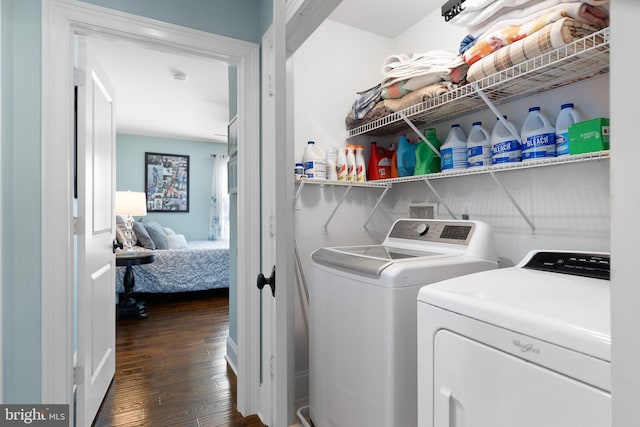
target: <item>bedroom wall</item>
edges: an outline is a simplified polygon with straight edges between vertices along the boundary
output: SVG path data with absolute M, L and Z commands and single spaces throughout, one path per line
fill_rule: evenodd
M 189 212 L 149 212 L 143 221 L 156 221 L 162 225 L 171 228 L 179 234 L 184 234 L 187 240 L 208 240 L 211 187 L 211 182 L 213 167 L 213 161 L 210 154 L 224 154 L 228 151 L 226 144 L 210 142 L 182 140 L 134 135 L 118 134 L 116 144 L 116 190 L 145 191 L 145 152 L 152 152 L 183 155 L 189 155 Z

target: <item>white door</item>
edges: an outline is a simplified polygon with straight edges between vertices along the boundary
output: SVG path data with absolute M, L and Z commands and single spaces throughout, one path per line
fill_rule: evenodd
M 265 424 L 276 427 L 286 427 L 294 422 L 294 332 L 293 315 L 294 311 L 293 216 L 293 151 L 287 135 L 286 120 L 286 93 L 284 1 L 274 1 L 274 22 L 263 38 L 262 51 L 262 95 L 263 125 L 261 159 L 261 269 L 265 279 L 261 293 L 260 386 L 259 399 L 260 415 Z
M 77 328 L 77 360 L 75 368 L 76 398 L 76 426 L 90 426 L 105 395 L 115 372 L 115 258 L 113 252 L 114 226 L 113 202 L 114 186 L 115 121 L 114 92 L 95 59 L 90 56 L 90 40 L 84 37 L 78 37 L 78 69 L 76 78 L 78 94 L 77 122 L 78 210 L 76 225 L 78 256 Z

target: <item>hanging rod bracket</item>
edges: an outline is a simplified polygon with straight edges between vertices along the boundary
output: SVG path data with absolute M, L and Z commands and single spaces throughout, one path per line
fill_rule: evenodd
M 445 20 L 447 23 L 465 9 L 461 7 L 465 0 L 450 0 L 441 7 L 441 13 Z

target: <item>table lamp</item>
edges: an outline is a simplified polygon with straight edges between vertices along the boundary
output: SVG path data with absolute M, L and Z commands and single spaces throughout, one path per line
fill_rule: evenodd
M 125 234 L 124 251 L 129 252 L 133 250 L 133 246 L 135 241 L 133 229 L 133 225 L 134 221 L 133 216 L 146 216 L 147 212 L 146 205 L 146 194 L 143 192 L 121 191 L 116 191 L 115 200 L 115 214 L 125 216 Z

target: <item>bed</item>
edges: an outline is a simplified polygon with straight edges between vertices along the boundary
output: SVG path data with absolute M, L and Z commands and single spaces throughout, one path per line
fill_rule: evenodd
M 132 293 L 176 293 L 226 288 L 229 288 L 229 240 L 199 240 L 187 241 L 184 235 L 176 233 L 173 229 L 163 226 L 156 221 L 148 220 L 143 222 L 141 219 L 134 222 L 132 227 L 136 240 L 134 249 L 142 251 L 154 251 L 154 262 L 146 264 L 134 265 L 132 269 L 135 283 Z M 116 237 L 119 243 L 124 241 L 126 225 L 124 217 L 116 214 Z M 125 275 L 126 267 L 116 267 L 116 290 L 119 294 L 124 292 L 123 280 Z
M 135 282 L 134 293 L 171 293 L 208 290 L 229 287 L 229 241 L 187 241 L 187 247 L 178 249 L 158 249 L 154 250 L 155 258 L 154 263 L 133 266 L 133 271 Z M 116 289 L 118 293 L 124 292 L 123 281 L 126 267 L 116 267 Z

